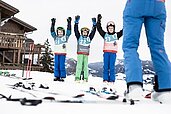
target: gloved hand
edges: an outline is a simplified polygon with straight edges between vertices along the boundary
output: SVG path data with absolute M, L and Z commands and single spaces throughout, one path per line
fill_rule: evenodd
M 51 21 L 53 25 L 55 24 L 56 20 L 55 18 L 52 18 Z
M 76 17 L 75 15 L 75 23 L 79 23 L 80 17 L 78 14 Z
M 96 18 L 92 18 L 93 25 L 96 25 Z
M 72 19 L 71 17 L 68 17 L 67 20 L 68 23 L 71 23 Z
M 97 21 L 101 21 L 102 17 L 101 14 L 98 14 L 97 19 Z

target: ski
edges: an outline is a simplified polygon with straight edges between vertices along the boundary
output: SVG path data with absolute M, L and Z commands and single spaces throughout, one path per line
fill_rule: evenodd
M 7 97 L 5 95 L 1 94 L 0 95 L 0 99 L 6 98 L 5 99 L 8 101 L 19 102 L 22 104 L 20 105 L 31 106 L 37 106 L 37 105 L 42 103 L 45 102 L 50 102 L 54 103 L 52 102 L 57 103 L 82 103 L 84 102 L 78 99 L 60 99 L 62 100 L 58 99 L 55 99 L 55 97 L 45 97 L 41 99 L 31 98 L 33 99 L 28 98 L 30 99 L 26 98 L 12 98 L 11 96 Z
M 25 83 L 19 82 L 17 83 L 16 83 L 12 85 L 8 85 L 10 84 L 7 85 L 11 87 L 9 88 L 11 88 L 18 91 L 27 93 L 28 94 L 29 94 L 35 98 L 39 98 L 38 95 L 41 96 L 39 95 L 44 96 L 50 95 L 55 96 L 64 96 L 70 98 L 75 98 L 75 99 L 83 97 L 84 95 L 83 93 L 79 93 L 71 96 L 63 94 L 59 92 L 53 92 L 53 90 L 49 90 L 49 87 L 42 84 L 41 83 L 39 87 L 36 87 L 34 82 L 30 82 L 26 84 L 28 85 L 23 84 Z
M 103 89 L 99 91 L 95 91 L 97 90 L 93 87 L 90 87 L 88 91 L 84 91 L 87 93 L 91 93 L 89 94 L 95 95 L 101 98 L 108 100 L 115 100 L 119 98 L 119 95 L 116 94 L 111 92 L 107 92 L 106 89 L 107 88 L 101 88 Z
M 123 103 L 127 103 L 129 100 L 130 105 L 134 105 L 136 103 L 134 102 L 139 102 L 139 100 L 136 100 L 123 98 Z
M 123 101 L 122 102 L 126 104 L 132 105 L 143 104 L 161 104 L 163 103 L 156 101 L 151 100 L 153 99 L 146 98 L 144 97 L 143 99 L 139 100 L 135 100 L 131 99 L 123 98 Z
M 85 94 L 80 93 L 82 94 L 78 94 L 74 96 L 72 97 L 74 98 L 79 98 L 84 96 Z
M 14 89 L 21 88 L 19 89 L 24 91 L 25 90 L 31 90 L 28 92 L 34 91 L 32 92 L 37 92 L 47 94 L 56 95 L 60 95 L 60 93 L 58 92 L 54 92 L 51 90 L 49 90 L 49 87 L 42 84 L 41 83 L 39 87 L 36 87 L 34 82 L 29 82 L 27 85 L 27 86 L 21 82 L 17 82 L 19 83 L 15 83 L 14 85 L 7 85 L 10 86 Z M 82 93 L 74 95 L 73 94 L 72 98 L 79 98 L 84 96 L 84 94 Z
M 9 78 L 16 79 L 27 80 L 31 80 L 33 78 L 28 78 L 20 77 L 13 73 L 14 74 L 10 74 L 9 72 L 2 72 L 4 73 L 0 75 L 1 76 Z

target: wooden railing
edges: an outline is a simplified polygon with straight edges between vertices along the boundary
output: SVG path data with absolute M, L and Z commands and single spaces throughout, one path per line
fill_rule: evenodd
M 0 49 L 3 50 L 0 54 L 1 58 L 6 58 L 4 59 L 8 60 L 8 63 L 5 63 L 5 61 L 0 61 L 0 69 L 5 69 L 3 70 L 12 69 L 26 69 L 26 65 L 25 64 L 23 68 L 23 65 L 19 62 L 22 60 L 20 60 L 23 54 L 28 54 L 30 51 L 29 46 L 26 46 L 30 43 L 28 42 L 27 41 L 25 45 L 24 43 L 25 37 L 23 34 L 16 34 L 12 33 L 0 32 Z M 34 52 L 34 54 L 39 54 L 40 57 L 41 52 L 41 48 L 43 48 L 43 46 L 41 45 L 35 45 Z M 38 65 L 32 65 L 31 70 L 34 70 L 41 71 L 42 67 L 43 68 L 39 63 L 41 62 L 38 62 Z M 8 56 L 9 52 L 14 52 L 15 49 L 16 56 L 12 55 L 13 56 Z M 17 64 L 15 60 L 14 63 L 12 60 L 16 59 L 16 57 L 18 57 L 17 62 Z M 21 57 L 17 56 L 19 55 L 21 55 Z M 5 52 L 5 54 L 2 53 Z
M 23 46 L 24 36 L 20 34 L 16 34 L 10 33 L 0 32 L 0 48 L 6 48 L 10 49 L 8 48 L 17 49 L 22 49 Z

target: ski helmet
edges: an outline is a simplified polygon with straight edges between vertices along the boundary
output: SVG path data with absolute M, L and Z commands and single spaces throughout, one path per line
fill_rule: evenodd
M 108 22 L 106 27 L 108 32 L 109 32 L 108 29 L 109 26 L 113 26 L 114 27 L 114 31 L 112 32 L 115 32 L 115 23 L 112 21 L 110 21 Z
M 86 31 L 88 35 L 90 30 L 90 29 L 86 27 L 82 27 L 84 28 L 81 28 L 81 33 L 82 35 L 83 31 Z
M 64 31 L 63 32 L 63 35 L 65 35 L 65 29 L 62 27 L 57 27 L 57 31 L 60 30 Z M 58 31 L 57 34 L 58 36 Z
M 107 27 L 111 26 L 115 26 L 115 23 L 113 21 L 109 21 L 107 24 Z

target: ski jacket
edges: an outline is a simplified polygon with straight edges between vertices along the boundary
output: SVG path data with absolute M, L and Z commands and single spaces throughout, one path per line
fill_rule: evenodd
M 119 31 L 121 32 L 115 32 L 111 34 L 107 32 L 104 31 L 101 26 L 101 22 L 97 22 L 97 29 L 100 35 L 103 37 L 104 41 L 103 52 L 108 52 L 117 53 L 118 49 L 118 43 L 117 42 L 119 39 L 123 34 L 123 29 Z
M 95 34 L 96 30 L 96 25 L 93 25 L 91 32 L 89 35 L 90 36 L 85 37 L 85 36 L 80 35 L 80 33 L 78 29 L 78 23 L 75 23 L 74 28 L 75 35 L 77 39 L 77 54 L 80 54 L 89 55 L 90 49 L 90 44 Z
M 104 37 L 104 41 L 103 52 L 110 52 L 117 53 L 118 49 L 118 48 L 117 39 L 118 41 L 117 34 L 116 33 L 112 35 L 109 35 L 107 32 Z
M 67 51 L 66 49 L 69 37 L 71 34 L 71 23 L 68 23 L 67 28 L 67 30 L 66 35 L 65 35 L 62 37 L 57 36 L 54 28 L 54 25 L 51 25 L 51 35 L 54 39 L 54 45 L 55 43 L 54 48 L 54 54 L 62 55 L 66 55 Z

